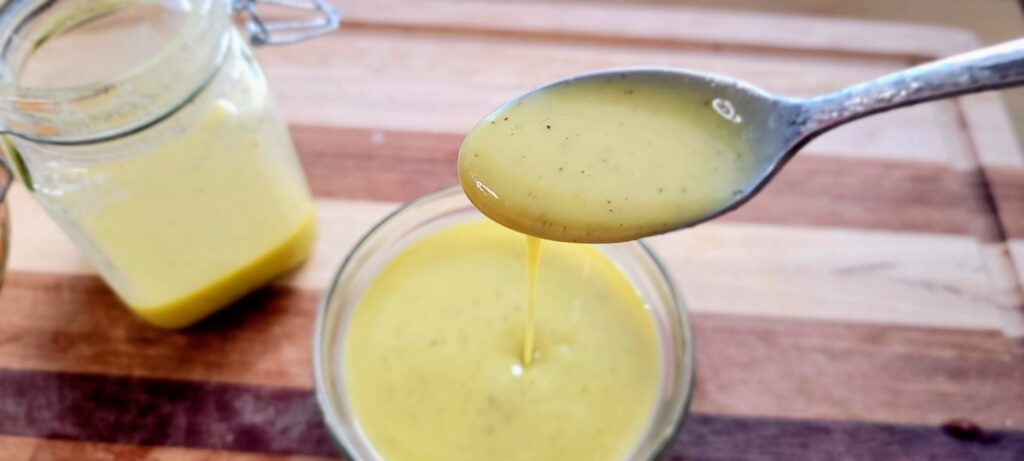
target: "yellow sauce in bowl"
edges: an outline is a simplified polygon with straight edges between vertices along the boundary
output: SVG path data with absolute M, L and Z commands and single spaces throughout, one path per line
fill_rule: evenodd
M 385 265 L 356 302 L 343 348 L 343 376 L 346 396 L 359 426 L 381 457 L 391 460 L 513 460 L 620 459 L 627 457 L 647 428 L 654 413 L 662 372 L 653 322 L 633 285 L 603 252 L 586 245 L 545 242 L 538 261 L 533 362 L 528 367 L 523 363 L 525 294 L 527 285 L 526 250 L 522 236 L 489 221 L 475 221 L 445 228 L 413 242 Z

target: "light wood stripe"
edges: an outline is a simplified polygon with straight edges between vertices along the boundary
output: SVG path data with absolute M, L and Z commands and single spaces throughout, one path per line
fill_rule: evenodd
M 364 27 L 346 28 L 328 37 L 304 44 L 305 53 L 292 53 L 280 47 L 258 51 L 283 110 L 293 123 L 436 132 L 464 133 L 482 116 L 504 101 L 542 83 L 584 71 L 610 67 L 655 65 L 679 67 L 734 76 L 784 96 L 810 96 L 824 93 L 906 67 L 912 62 L 905 59 L 875 55 L 863 58 L 825 55 L 782 57 L 739 49 L 691 49 L 684 46 L 652 45 L 619 40 L 612 42 L 555 42 L 528 38 L 530 34 L 496 35 L 454 35 L 429 28 L 382 29 L 372 22 Z M 934 127 L 934 108 L 927 105 L 872 117 L 828 133 L 810 145 L 804 155 L 830 154 L 939 161 L 943 160 L 942 132 Z M 994 94 L 964 98 L 969 124 L 977 136 L 984 160 L 1005 166 L 1024 166 L 1024 160 L 1001 102 Z M 849 42 L 861 42 L 860 33 Z
M 527 2 L 472 2 L 432 1 L 424 8 L 421 2 L 350 0 L 344 6 L 350 22 L 356 25 L 419 27 L 466 30 L 501 31 L 518 34 L 528 33 L 559 37 L 610 37 L 619 41 L 644 40 L 703 43 L 724 46 L 771 48 L 812 51 L 933 56 L 946 54 L 974 47 L 978 40 L 963 30 L 930 25 L 890 24 L 845 19 L 807 18 L 792 16 L 637 5 L 619 6 L 573 5 Z M 800 30 L 800 34 L 778 34 L 777 30 Z M 860 37 L 854 43 L 848 40 L 853 36 Z M 869 26 L 873 34 L 862 33 Z
M 275 95 L 286 118 L 294 124 L 450 133 L 465 133 L 484 115 L 506 100 L 543 83 L 585 71 L 611 67 L 636 66 L 672 66 L 735 76 L 783 96 L 808 96 L 821 94 L 903 68 L 908 63 L 882 60 L 852 63 L 842 59 L 828 58 L 781 61 L 754 54 L 744 56 L 687 50 L 580 44 L 520 43 L 515 41 L 441 36 L 411 32 L 351 30 L 303 44 L 309 52 L 291 53 L 281 48 L 260 50 L 258 55 L 265 68 Z M 866 119 L 822 136 L 809 146 L 804 155 L 832 154 L 915 160 L 944 161 L 941 133 L 933 127 L 931 107 L 921 106 Z M 480 62 L 494 63 L 482 69 Z M 502 56 L 502 60 L 495 63 L 493 56 Z
M 317 461 L 340 460 L 341 458 L 314 457 L 291 455 L 273 455 L 172 447 L 146 446 L 59 440 L 12 436 L 0 436 L 0 450 L 5 461 L 66 461 L 70 460 L 83 461 L 89 460 L 100 461 Z
M 698 311 L 739 313 L 968 328 L 999 328 L 999 319 L 974 238 L 934 234 L 870 232 L 835 228 L 827 229 L 803 226 L 782 226 L 736 223 L 714 223 L 650 240 Z M 344 256 L 368 229 L 398 205 L 390 203 L 318 200 L 320 231 L 314 256 L 302 269 L 277 283 L 312 290 L 324 290 Z M 15 232 L 10 270 L 43 274 L 91 274 L 95 273 L 70 242 L 26 196 L 23 190 L 15 190 L 16 214 L 23 217 L 36 232 Z M 887 293 L 884 299 L 875 298 L 877 292 Z
M 972 239 L 933 235 L 896 235 L 835 229 L 826 230 L 791 226 L 784 227 L 761 225 L 709 225 L 648 240 L 675 279 L 692 311 L 926 326 L 938 326 L 966 329 L 999 329 L 1001 320 L 997 304 L 990 297 L 989 283 L 977 245 Z

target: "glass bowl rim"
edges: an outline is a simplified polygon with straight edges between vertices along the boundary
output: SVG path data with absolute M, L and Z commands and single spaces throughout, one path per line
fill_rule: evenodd
M 327 289 L 318 305 L 312 340 L 312 362 L 315 397 L 323 422 L 332 441 L 345 458 L 355 460 L 356 456 L 345 443 L 344 428 L 336 406 L 332 404 L 332 388 L 329 384 L 323 361 L 328 354 L 324 349 L 328 327 L 327 320 L 332 301 L 339 293 L 339 283 L 353 261 L 370 239 L 399 216 L 434 200 L 440 200 L 457 191 L 461 193 L 461 187 L 457 184 L 444 187 L 418 196 L 402 204 L 372 225 L 350 249 L 331 279 Z M 624 243 L 637 245 L 653 265 L 669 294 L 671 305 L 666 307 L 676 310 L 682 345 L 682 366 L 678 374 L 681 391 L 677 409 L 671 414 L 672 422 L 658 433 L 653 433 L 655 427 L 647 427 L 640 440 L 655 439 L 651 459 L 658 459 L 671 449 L 671 443 L 681 431 L 684 422 L 689 414 L 689 409 L 696 383 L 695 375 L 696 369 L 692 324 L 688 309 L 679 294 L 672 277 L 662 262 L 648 245 L 641 240 Z

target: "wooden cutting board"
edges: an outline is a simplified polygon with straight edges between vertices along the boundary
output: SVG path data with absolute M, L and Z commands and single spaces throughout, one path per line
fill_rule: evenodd
M 292 131 L 317 201 L 321 230 L 315 255 L 301 270 L 240 302 L 237 306 L 186 332 L 163 332 L 143 326 L 123 308 L 69 241 L 19 186 L 12 191 L 13 249 L 9 275 L 0 297 L 0 454 L 1 459 L 214 460 L 332 459 L 336 452 L 322 426 L 311 394 L 310 341 L 316 307 L 333 272 L 359 236 L 401 202 L 455 182 L 455 161 L 462 134 L 500 102 L 539 84 L 581 71 L 614 66 L 662 65 L 734 75 L 780 94 L 806 97 L 979 45 L 964 31 L 924 26 L 632 6 L 553 5 L 540 2 L 336 1 L 347 16 L 341 32 L 299 45 L 257 51 Z M 1024 256 L 1024 159 L 998 96 L 985 94 L 883 114 L 829 133 L 808 146 L 761 196 L 724 220 L 649 240 L 669 268 L 694 316 L 699 376 L 691 414 L 670 452 L 672 460 L 959 460 L 1024 460 L 1024 351 L 999 331 L 1016 332 Z M 960 418 L 981 426 L 984 434 L 940 427 Z

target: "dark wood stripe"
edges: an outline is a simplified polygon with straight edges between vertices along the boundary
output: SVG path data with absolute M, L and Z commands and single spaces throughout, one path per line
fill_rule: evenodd
M 682 435 L 676 439 L 668 459 L 672 461 L 766 461 L 773 460 L 914 461 L 920 460 L 967 461 L 1019 461 L 1024 458 L 1024 432 L 992 432 L 987 442 L 965 442 L 946 435 L 939 428 L 933 427 L 859 423 L 748 418 L 696 414 L 686 422 Z
M 999 210 L 1003 228 L 1010 238 L 1024 238 L 1024 169 L 996 168 L 986 168 L 988 182 L 991 187 L 992 193 Z
M 124 444 L 168 446 L 263 453 L 329 456 L 338 453 L 322 423 L 310 390 L 182 381 L 0 369 L 0 434 L 43 438 Z M 1024 431 L 994 431 L 982 442 L 957 440 L 935 427 L 825 421 L 803 421 L 694 414 L 685 425 L 682 434 L 672 442 L 670 460 L 804 460 L 827 459 L 866 460 L 1017 460 L 1024 451 Z
M 245 386 L 220 383 L 164 380 L 129 377 L 12 370 L 0 370 L 0 434 L 141 445 L 157 445 L 258 452 L 319 455 L 334 454 L 332 443 L 322 423 L 310 390 Z
M 11 272 L 0 294 L 0 367 L 41 368 L 53 370 L 243 382 L 253 384 L 309 387 L 311 382 L 309 341 L 321 292 L 265 287 L 199 324 L 184 331 L 166 331 L 150 327 L 135 318 L 99 277 Z
M 972 168 L 968 170 L 956 172 L 956 176 L 963 186 L 963 190 L 967 193 L 967 206 L 974 211 L 973 215 L 979 218 L 971 222 L 973 234 L 982 242 L 1003 242 L 1006 238 L 1006 233 L 1001 222 L 997 202 L 994 196 L 992 186 L 985 172 L 979 168 Z
M 1024 354 L 996 331 L 969 331 L 697 313 L 694 317 L 699 382 L 693 404 L 695 411 L 711 414 L 762 415 L 802 419 L 869 421 L 932 425 L 963 417 L 987 426 L 1024 430 Z M 166 332 L 146 327 L 122 307 L 96 276 L 76 277 L 13 272 L 0 295 L 0 368 L 211 381 L 286 388 L 310 388 L 310 339 L 319 292 L 277 287 L 265 289 L 192 329 L 179 332 Z
M 700 313 L 693 315 L 698 383 L 693 404 L 695 411 L 718 414 L 759 415 L 794 418 L 887 422 L 909 424 L 936 424 L 955 419 L 968 419 L 992 426 L 1024 430 L 1024 351 L 1020 343 L 1002 337 L 998 332 L 972 332 L 949 329 L 903 327 L 880 325 Z
M 942 163 L 812 156 L 796 157 L 763 193 L 725 219 L 735 221 L 946 233 L 967 235 L 992 234 L 991 226 L 978 228 L 978 223 L 987 223 L 989 209 L 978 205 L 977 181 L 966 180 Z M 455 161 L 462 136 L 456 134 L 361 130 L 299 125 L 291 128 L 315 195 L 326 197 L 373 200 L 403 201 L 457 182 Z M 1024 172 L 995 172 L 992 180 L 1000 209 L 1007 218 L 1011 237 L 1024 237 Z

